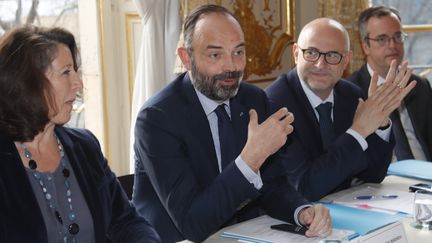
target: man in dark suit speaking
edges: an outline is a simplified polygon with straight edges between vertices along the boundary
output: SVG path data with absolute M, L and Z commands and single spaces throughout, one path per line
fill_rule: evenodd
M 389 70 L 391 61 L 394 60 L 400 65 L 404 57 L 404 43 L 406 36 L 402 29 L 401 19 L 398 11 L 392 8 L 381 6 L 377 6 L 366 9 L 359 15 L 359 29 L 362 42 L 362 48 L 366 56 L 366 63 L 356 72 L 347 79 L 360 86 L 367 98 L 367 91 L 369 87 L 371 74 L 375 71 L 379 74 L 379 78 L 378 83 L 380 84 Z M 395 160 L 414 159 L 432 161 L 432 113 L 430 109 L 432 105 L 432 90 L 428 80 L 413 74 L 410 78 L 410 82 L 416 80 L 417 84 L 413 91 L 405 97 L 400 107 L 391 114 L 396 145 L 394 150 Z
M 390 136 L 389 114 L 398 107 L 401 98 L 409 92 L 415 84 L 406 86 L 410 71 L 406 72 L 407 64 L 402 65 L 400 73 L 395 77 L 396 63 L 393 63 L 385 83 L 378 88 L 376 84 L 377 76 L 372 79 L 369 100 L 362 101 L 362 90 L 350 82 L 341 79 L 342 73 L 352 57 L 349 38 L 347 31 L 339 22 L 326 18 L 320 18 L 309 23 L 302 29 L 297 42 L 293 47 L 293 52 L 296 64 L 296 68 L 281 76 L 265 90 L 270 100 L 289 109 L 295 117 L 293 134 L 289 136 L 287 143 L 276 157 L 274 162 L 284 166 L 287 180 L 310 200 L 317 200 L 334 191 L 342 189 L 361 182 L 381 182 L 385 176 L 389 164 L 391 160 L 391 152 L 394 145 Z
M 262 210 L 274 217 L 308 226 L 307 236 L 328 235 L 331 231 L 331 222 L 328 210 L 321 205 L 311 205 L 292 188 L 287 186 L 271 171 L 266 170 L 266 159 L 283 145 L 292 130 L 293 115 L 284 107 L 272 114 L 266 95 L 262 90 L 241 81 L 246 62 L 244 36 L 238 21 L 224 8 L 216 5 L 204 5 L 192 12 L 186 19 L 184 25 L 184 47 L 178 48 L 178 53 L 184 65 L 189 71 L 181 75 L 161 91 L 145 103 L 137 118 L 135 133 L 136 174 L 133 200 L 140 214 L 150 221 L 160 235 L 163 242 L 172 242 L 186 239 L 198 242 L 202 241 L 224 226 L 259 216 Z

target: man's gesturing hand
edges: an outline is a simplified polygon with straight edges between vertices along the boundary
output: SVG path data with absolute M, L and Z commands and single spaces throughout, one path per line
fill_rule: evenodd
M 274 153 L 285 144 L 287 137 L 293 130 L 292 122 L 294 121 L 294 117 L 292 113 L 288 112 L 287 108 L 282 108 L 273 114 L 260 124 L 258 124 L 258 119 L 256 111 L 252 109 L 249 113 L 250 119 L 248 129 L 248 138 L 246 144 L 241 153 L 242 158 L 250 167 L 253 171 L 257 172 L 268 156 Z

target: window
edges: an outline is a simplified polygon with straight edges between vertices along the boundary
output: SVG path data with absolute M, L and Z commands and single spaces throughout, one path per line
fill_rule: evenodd
M 369 5 L 380 5 L 389 6 L 398 9 L 400 13 L 404 31 L 409 35 L 405 43 L 405 59 L 408 60 L 410 67 L 414 69 L 414 73 L 424 76 L 431 82 L 432 78 L 432 50 L 430 47 L 430 42 L 432 39 L 432 1 L 426 0 L 406 1 L 408 0 L 371 0 Z
M 78 0 L 46 0 L 42 1 L 34 0 L 4 0 L 0 2 L 0 35 L 3 35 L 7 31 L 17 26 L 28 24 L 32 24 L 38 26 L 43 26 L 48 27 L 57 26 L 65 28 L 72 32 L 76 39 L 78 46 L 80 45 L 78 15 Z M 82 100 L 78 100 L 74 105 L 71 119 L 68 124 L 68 126 L 84 128 L 84 105 Z

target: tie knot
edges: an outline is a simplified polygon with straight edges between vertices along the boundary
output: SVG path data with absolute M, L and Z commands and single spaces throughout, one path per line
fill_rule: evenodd
M 331 102 L 327 102 L 319 105 L 315 108 L 317 111 L 320 117 L 320 120 L 323 117 L 331 117 L 330 114 L 331 114 L 332 104 Z
M 227 120 L 229 121 L 230 119 L 227 113 L 225 108 L 225 104 L 222 104 L 218 106 L 215 110 L 215 112 L 218 117 L 218 119 Z

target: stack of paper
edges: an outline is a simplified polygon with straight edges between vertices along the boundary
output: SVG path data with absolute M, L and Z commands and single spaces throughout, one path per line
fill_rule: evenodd
M 332 234 L 325 238 L 313 237 L 315 238 L 309 238 L 305 236 L 271 229 L 270 225 L 285 223 L 285 222 L 272 218 L 265 215 L 260 217 L 250 220 L 244 222 L 236 225 L 232 227 L 221 235 L 223 237 L 230 238 L 245 242 L 262 243 L 280 243 L 293 242 L 312 243 L 316 243 L 323 239 L 344 240 L 349 240 L 358 236 L 354 231 L 348 230 L 340 230 L 334 229 Z M 350 242 L 356 242 L 355 240 Z

